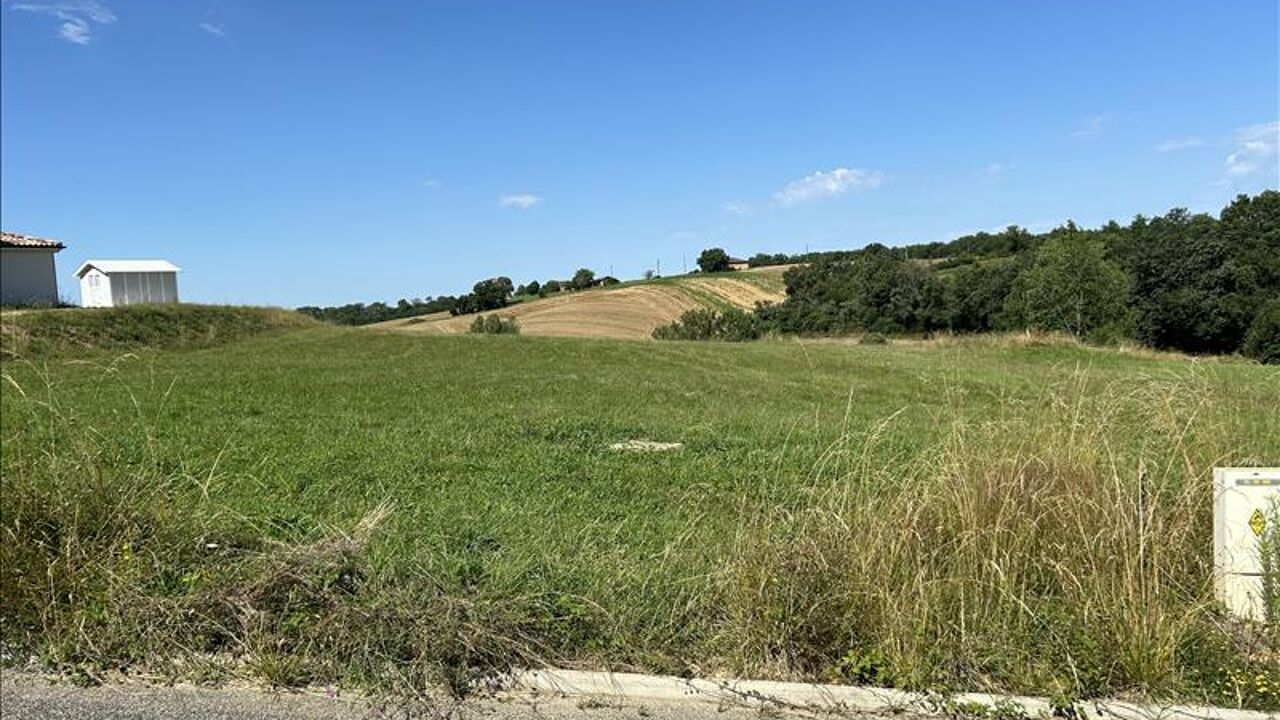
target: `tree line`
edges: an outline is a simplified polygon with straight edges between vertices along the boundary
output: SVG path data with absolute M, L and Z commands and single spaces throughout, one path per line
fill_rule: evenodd
M 296 311 L 326 322 L 344 325 L 361 325 L 446 311 L 454 305 L 456 298 L 448 295 L 434 298 L 418 299 L 400 299 L 396 304 L 388 304 L 384 302 L 365 303 L 354 303 L 338 306 L 304 306 L 296 308 Z
M 477 313 L 501 309 L 514 301 L 536 298 L 543 298 L 555 293 L 582 290 L 592 287 L 620 284 L 618 280 L 610 276 L 598 278 L 590 268 L 579 268 L 570 280 L 549 279 L 543 283 L 535 280 L 515 287 L 509 277 L 501 276 L 480 281 L 474 285 L 471 293 L 458 297 L 450 309 L 451 314 L 456 315 Z
M 327 322 L 345 325 L 362 325 L 447 311 L 453 315 L 481 313 L 503 308 L 514 302 L 563 292 L 619 284 L 618 280 L 610 276 L 598 277 L 590 268 L 579 268 L 569 280 L 550 279 L 544 282 L 534 280 L 516 287 L 510 277 L 502 276 L 481 280 L 474 284 L 471 292 L 458 296 L 444 296 L 422 299 L 401 299 L 393 305 L 384 302 L 354 303 L 338 306 L 306 306 L 295 308 L 299 312 Z
M 1254 196 L 1240 195 L 1216 216 L 1175 209 L 1155 219 L 1137 216 L 1127 226 L 1113 222 L 1092 230 L 1069 224 L 1039 235 L 1014 226 L 998 233 L 978 233 L 947 242 L 889 248 L 877 243 L 857 251 L 808 254 L 804 256 L 758 255 L 750 259 L 754 265 L 801 263 L 785 272 L 786 298 L 782 303 L 759 305 L 754 313 L 761 332 L 807 334 L 877 333 L 888 334 L 971 333 L 1028 329 L 1063 332 L 1094 343 L 1132 339 L 1150 347 L 1196 353 L 1245 353 L 1265 361 L 1280 362 L 1280 192 L 1266 191 Z M 723 324 L 699 316 L 690 327 L 724 337 Z M 658 335 L 672 339 L 691 334 L 669 326 Z M 734 332 L 735 339 L 747 339 L 756 332 Z

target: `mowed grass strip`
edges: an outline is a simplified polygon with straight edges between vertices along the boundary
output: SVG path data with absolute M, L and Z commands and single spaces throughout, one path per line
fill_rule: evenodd
M 456 686 L 512 664 L 547 662 L 682 672 L 730 672 L 937 688 L 970 687 L 1080 695 L 1115 692 L 1272 706 L 1276 695 L 1240 686 L 1273 667 L 1262 649 L 1239 646 L 1211 603 L 1209 471 L 1215 464 L 1274 462 L 1280 451 L 1280 375 L 1259 365 L 1129 355 L 1064 345 L 973 344 L 868 346 L 775 341 L 733 345 L 474 336 L 434 337 L 320 328 L 203 349 L 4 363 L 4 641 L 66 666 L 161 665 L 189 675 L 194 656 L 221 672 L 244 672 L 280 683 L 339 681 L 404 688 L 432 679 Z M 634 439 L 684 443 L 676 452 L 611 452 L 609 444 Z

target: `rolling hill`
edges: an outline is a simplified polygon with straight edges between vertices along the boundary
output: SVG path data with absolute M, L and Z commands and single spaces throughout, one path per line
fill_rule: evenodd
M 630 339 L 648 339 L 656 327 L 675 321 L 685 311 L 699 307 L 718 308 L 736 307 L 750 309 L 758 302 L 778 302 L 785 296 L 782 274 L 787 267 L 778 266 L 714 275 L 689 275 L 623 284 L 617 286 L 565 293 L 512 305 L 497 312 L 504 317 L 513 317 L 519 322 L 522 334 L 528 335 Z M 439 313 L 431 315 L 389 321 L 367 326 L 398 331 L 437 334 L 466 333 L 475 315 L 455 316 Z

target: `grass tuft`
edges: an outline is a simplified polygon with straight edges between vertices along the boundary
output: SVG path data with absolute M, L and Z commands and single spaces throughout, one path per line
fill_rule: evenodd
M 1038 691 L 1071 698 L 1123 694 L 1141 697 L 1195 697 L 1234 703 L 1221 684 L 1233 673 L 1277 674 L 1274 658 L 1235 653 L 1232 628 L 1213 601 L 1211 555 L 1205 551 L 1212 509 L 1211 470 L 1215 460 L 1201 449 L 1217 444 L 1192 428 L 1206 392 L 1193 380 L 1165 387 L 1114 387 L 1091 394 L 1079 380 L 1057 385 L 1036 402 L 1034 410 L 982 418 L 948 413 L 938 419 L 952 427 L 944 442 L 906 457 L 895 449 L 895 423 L 840 438 L 795 503 L 771 501 L 746 512 L 725 577 L 725 651 L 747 675 L 833 678 L 918 689 Z M 1250 700 L 1274 710 L 1280 697 L 1262 694 Z M 1141 443 L 1125 445 L 1125 434 L 1144 432 Z

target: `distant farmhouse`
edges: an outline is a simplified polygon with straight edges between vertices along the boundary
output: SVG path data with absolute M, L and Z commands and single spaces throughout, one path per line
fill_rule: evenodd
M 178 296 L 176 276 L 181 269 L 165 260 L 87 260 L 76 273 L 80 281 L 81 303 L 84 307 L 115 307 L 127 305 L 149 303 L 178 303 Z
M 54 255 L 65 247 L 62 242 L 4 231 L 0 231 L 0 305 L 56 305 L 59 301 Z
M 747 270 L 750 266 L 748 260 L 743 259 L 730 256 L 728 261 L 730 270 Z

